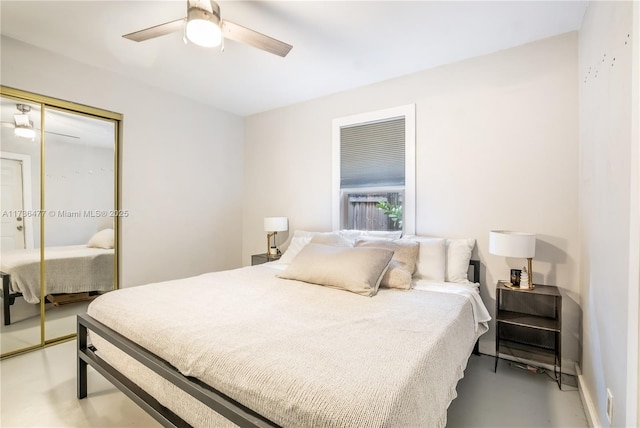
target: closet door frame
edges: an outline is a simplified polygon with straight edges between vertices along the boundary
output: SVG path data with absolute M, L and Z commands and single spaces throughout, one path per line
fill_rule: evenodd
M 46 212 L 45 197 L 45 132 L 46 128 L 45 117 L 45 109 L 49 108 L 94 118 L 112 121 L 114 125 L 114 185 L 113 206 L 116 213 L 121 211 L 120 206 L 121 199 L 120 170 L 121 161 L 120 157 L 121 139 L 121 134 L 123 115 L 119 113 L 90 106 L 0 85 L 0 96 L 14 100 L 18 102 L 22 101 L 36 104 L 40 104 L 40 128 L 39 132 L 40 144 L 40 211 Z M 56 344 L 75 339 L 78 334 L 74 333 L 50 339 L 45 338 L 45 299 L 46 269 L 44 261 L 46 216 L 42 215 L 39 219 L 40 239 L 40 343 L 4 353 L 0 357 L 2 359 Z M 120 218 L 116 215 L 113 222 L 114 232 L 114 289 L 119 288 L 119 271 L 121 242 L 120 229 Z M 35 228 L 39 221 L 34 221 Z

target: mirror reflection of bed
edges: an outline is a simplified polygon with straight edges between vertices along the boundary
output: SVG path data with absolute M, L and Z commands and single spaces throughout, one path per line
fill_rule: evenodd
M 41 142 L 42 104 L 2 96 L 1 104 L 2 142 L 1 148 L 3 185 L 2 208 L 2 245 L 0 255 L 0 269 L 3 281 L 1 350 L 4 354 L 74 334 L 76 314 L 86 312 L 86 307 L 97 295 L 115 289 L 114 209 L 116 205 L 115 189 L 116 133 L 114 121 L 44 106 L 44 151 Z M 30 127 L 35 131 L 32 138 L 16 135 L 17 115 L 26 114 Z M 41 309 L 41 279 L 44 272 L 44 307 Z M 44 315 L 44 333 L 41 333 L 41 315 Z M 42 255 L 45 261 L 42 273 Z

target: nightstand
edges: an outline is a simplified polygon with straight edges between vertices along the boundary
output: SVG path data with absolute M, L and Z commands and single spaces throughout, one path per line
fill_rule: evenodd
M 260 254 L 256 254 L 251 256 L 251 264 L 252 266 L 274 261 L 279 259 L 281 256 L 280 254 L 276 255 L 268 255 L 267 253 L 264 253 Z
M 497 371 L 498 358 L 499 353 L 512 356 L 518 359 L 524 359 L 554 366 L 554 376 L 561 389 L 561 330 L 562 296 L 556 286 L 536 285 L 533 290 L 514 288 L 510 288 L 507 281 L 499 281 L 496 287 L 496 351 L 494 372 Z

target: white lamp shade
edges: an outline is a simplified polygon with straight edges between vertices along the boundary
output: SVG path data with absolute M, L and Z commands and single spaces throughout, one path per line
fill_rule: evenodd
M 536 235 L 529 233 L 498 230 L 496 231 L 491 231 L 489 241 L 489 252 L 492 254 L 508 257 L 521 258 L 533 258 L 535 255 L 535 249 Z
M 264 217 L 264 230 L 267 232 L 275 232 L 284 231 L 288 230 L 288 217 Z

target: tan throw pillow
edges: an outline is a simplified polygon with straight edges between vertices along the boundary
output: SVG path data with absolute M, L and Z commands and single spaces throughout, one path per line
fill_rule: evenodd
M 286 279 L 291 279 L 346 290 L 360 295 L 371 296 L 375 295 L 381 280 L 393 256 L 393 251 L 380 248 L 361 248 L 332 246 L 310 243 L 301 250 L 291 263 L 278 277 Z
M 412 283 L 411 284 L 412 276 L 415 271 L 420 248 L 419 243 L 411 241 L 393 240 L 394 241 L 384 240 L 358 240 L 355 244 L 356 249 L 361 247 L 388 249 L 394 251 L 393 257 L 389 264 L 389 267 L 384 275 L 380 284 L 381 287 L 394 288 L 407 290 L 411 289 Z

